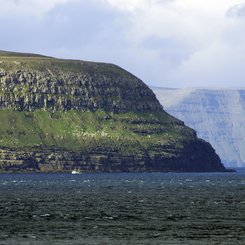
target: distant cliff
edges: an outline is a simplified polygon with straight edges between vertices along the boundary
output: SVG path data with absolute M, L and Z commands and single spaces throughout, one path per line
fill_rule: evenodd
M 184 121 L 189 126 L 197 130 L 198 136 L 210 142 L 213 146 L 221 158 L 223 163 L 227 166 L 238 167 L 245 167 L 245 89 L 175 89 L 153 88 L 153 90 L 161 103 L 168 112 Z
M 4 52 L 0 52 L 0 171 L 30 171 L 45 172 L 70 171 L 75 168 L 87 172 L 116 172 L 163 171 L 226 171 L 219 158 L 210 144 L 197 138 L 195 131 L 185 126 L 183 122 L 171 116 L 165 112 L 152 91 L 140 80 L 131 74 L 117 66 L 109 64 L 70 60 L 63 60 L 37 55 Z

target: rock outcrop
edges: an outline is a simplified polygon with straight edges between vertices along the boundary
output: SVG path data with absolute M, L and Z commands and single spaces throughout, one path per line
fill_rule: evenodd
M 183 122 L 166 113 L 152 91 L 140 80 L 126 71 L 115 65 L 71 60 L 63 60 L 42 56 L 16 53 L 0 52 L 0 171 L 28 171 L 45 172 L 70 171 L 75 168 L 85 172 L 119 172 L 164 171 L 226 171 L 219 158 L 210 144 L 197 138 L 195 131 L 185 126 Z

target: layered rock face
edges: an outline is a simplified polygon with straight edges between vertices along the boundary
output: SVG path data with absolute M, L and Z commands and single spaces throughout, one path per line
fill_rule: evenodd
M 210 142 L 213 146 L 221 158 L 224 164 L 229 167 L 245 167 L 245 89 L 175 89 L 153 88 L 153 89 L 161 103 L 168 112 L 184 121 L 189 126 L 197 130 L 198 136 Z
M 70 171 L 75 168 L 85 172 L 118 172 L 163 171 L 226 171 L 219 158 L 210 144 L 197 138 L 195 131 L 185 126 L 183 122 L 171 116 L 165 112 L 152 91 L 139 79 L 115 65 L 71 60 L 61 60 L 42 56 L 14 53 L 0 52 L 0 171 L 30 171 L 45 172 Z
M 5 148 L 0 148 L 0 171 L 21 171 L 44 172 L 70 172 L 74 169 L 78 169 L 84 172 L 169 172 L 209 172 L 218 171 L 222 172 L 227 171 L 220 162 L 219 157 L 215 153 L 211 146 L 205 142 L 201 141 L 193 141 L 191 142 L 185 142 L 186 145 L 182 148 L 177 147 L 173 144 L 166 144 L 163 148 L 153 144 L 151 151 L 155 150 L 155 155 L 151 156 L 144 148 L 145 152 L 141 152 L 137 154 L 130 154 L 109 148 L 99 149 L 93 151 L 83 152 L 52 148 L 46 148 L 40 149 L 34 148 L 28 151 L 25 148 L 24 150 Z
M 113 65 L 109 65 L 105 69 L 105 74 L 102 67 L 102 71 L 98 70 L 95 64 L 91 64 L 91 68 L 84 72 L 74 72 L 70 71 L 66 72 L 57 66 L 65 66 L 65 62 L 58 64 L 51 61 L 46 68 L 44 64 L 36 64 L 36 68 L 41 70 L 31 70 L 25 69 L 25 62 L 13 63 L 16 69 L 10 70 L 5 70 L 0 71 L 0 108 L 6 108 L 23 111 L 32 111 L 40 109 L 44 109 L 50 111 L 82 110 L 95 111 L 99 109 L 119 113 L 129 111 L 139 111 L 137 112 L 149 111 L 154 112 L 162 110 L 162 107 L 155 98 L 153 93 L 143 82 Z M 83 66 L 83 63 L 74 63 L 73 66 Z M 107 73 L 106 69 L 111 69 L 113 71 Z M 5 61 L 0 65 L 4 68 Z M 94 68 L 94 72 L 89 70 Z M 106 66 L 102 63 L 101 66 Z M 74 68 L 79 69 L 79 67 Z

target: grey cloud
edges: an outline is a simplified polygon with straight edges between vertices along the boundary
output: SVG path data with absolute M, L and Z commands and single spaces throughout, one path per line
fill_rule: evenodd
M 54 50 L 65 49 L 75 49 L 81 47 L 83 48 L 92 43 L 96 43 L 96 46 L 112 45 L 113 40 L 122 39 L 124 25 L 122 25 L 116 20 L 124 14 L 116 11 L 101 1 L 82 0 L 80 1 L 69 2 L 58 5 L 44 15 L 41 20 L 32 15 L 24 16 L 20 13 L 16 13 L 12 15 L 4 16 L 0 17 L 0 27 L 3 32 L 7 34 L 0 39 L 0 46 L 7 47 L 6 49 L 14 50 L 18 49 L 21 51 L 38 51 L 52 54 Z M 94 53 L 92 49 L 90 53 Z
M 175 38 L 170 37 L 168 38 L 163 38 L 155 36 L 149 36 L 144 40 L 142 44 L 144 48 L 153 50 L 157 53 L 160 60 L 168 60 L 169 63 L 173 66 L 179 66 L 182 62 L 186 60 L 193 54 L 194 50 L 186 43 L 182 41 L 180 41 Z
M 233 6 L 226 12 L 226 16 L 232 18 L 245 18 L 245 4 L 238 4 Z
M 20 0 L 9 0 L 12 2 L 16 4 L 19 4 L 20 2 Z
M 80 45 L 92 41 L 97 38 L 100 34 L 102 32 L 109 27 L 116 17 L 117 13 L 108 8 L 106 8 L 103 6 L 98 6 L 98 2 L 96 5 L 92 2 L 86 1 L 82 1 L 82 3 L 71 3 L 58 6 L 48 13 L 47 14 L 43 23 L 42 24 L 43 28 L 48 28 L 46 32 L 46 36 L 52 38 L 48 42 L 52 41 L 56 45 L 64 45 L 68 46 L 73 45 Z
M 26 2 L 29 3 L 25 0 L 8 0 L 8 4 L 10 1 L 10 3 L 14 3 L 16 5 L 20 5 L 25 2 L 26 4 Z M 0 4 L 2 2 L 4 4 L 6 4 L 6 0 L 0 0 Z

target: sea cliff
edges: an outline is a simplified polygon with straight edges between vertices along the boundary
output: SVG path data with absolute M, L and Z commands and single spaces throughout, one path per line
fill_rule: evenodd
M 64 60 L 38 55 L 4 52 L 0 52 L 0 172 L 18 171 L 27 172 L 69 172 L 73 169 L 79 169 L 85 172 L 132 172 L 173 171 L 177 172 L 194 171 L 226 171 L 219 157 L 209 143 L 197 138 L 195 131 L 187 126 L 181 121 L 166 113 L 152 91 L 138 78 L 117 66 L 110 64 L 71 60 Z

